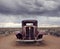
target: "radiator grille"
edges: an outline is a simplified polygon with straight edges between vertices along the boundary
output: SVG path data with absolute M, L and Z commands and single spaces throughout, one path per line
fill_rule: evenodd
M 32 40 L 35 39 L 34 34 L 34 27 L 26 27 L 26 38 L 24 39 L 30 40 L 28 39 Z

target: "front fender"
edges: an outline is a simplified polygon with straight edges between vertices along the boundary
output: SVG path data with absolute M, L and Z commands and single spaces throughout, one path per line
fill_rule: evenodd
M 17 33 L 19 34 L 16 34 L 17 39 L 23 39 L 23 37 L 21 33 Z
M 37 37 L 37 39 L 41 39 L 43 36 L 43 34 L 38 34 Z

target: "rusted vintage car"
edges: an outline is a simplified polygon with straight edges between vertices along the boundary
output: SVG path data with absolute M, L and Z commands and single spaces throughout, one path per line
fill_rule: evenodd
M 17 32 L 16 37 L 17 37 L 17 41 L 26 42 L 31 42 L 38 41 L 42 41 L 43 35 L 43 33 L 39 32 L 38 29 L 38 24 L 37 20 L 23 20 L 22 23 L 22 31 L 21 32 Z

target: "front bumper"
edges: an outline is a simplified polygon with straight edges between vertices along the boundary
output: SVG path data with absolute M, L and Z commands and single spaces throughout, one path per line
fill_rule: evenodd
M 42 41 L 42 39 L 34 40 L 22 40 L 18 39 L 15 41 L 20 42 L 37 42 Z

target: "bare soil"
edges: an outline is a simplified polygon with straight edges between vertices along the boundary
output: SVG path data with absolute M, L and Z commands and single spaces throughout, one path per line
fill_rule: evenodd
M 40 45 L 37 45 L 34 43 L 29 44 L 19 43 L 15 41 L 17 40 L 14 34 L 10 34 L 12 35 L 1 37 L 0 38 L 0 49 L 60 49 L 60 37 L 57 37 L 49 35 L 45 35 L 43 36 L 43 40 L 40 44 L 39 42 Z

